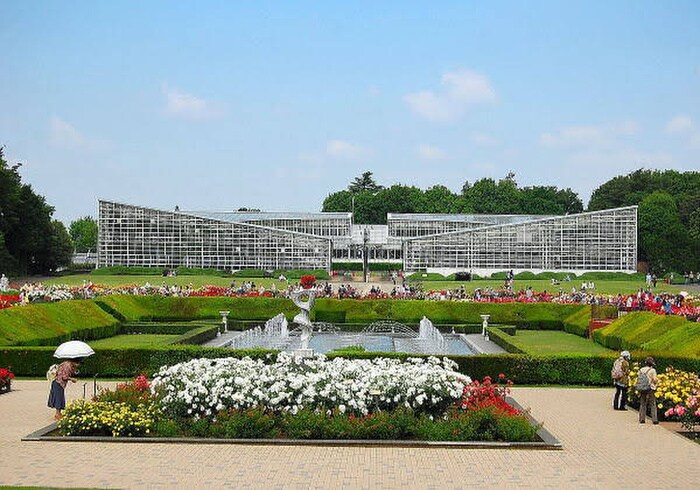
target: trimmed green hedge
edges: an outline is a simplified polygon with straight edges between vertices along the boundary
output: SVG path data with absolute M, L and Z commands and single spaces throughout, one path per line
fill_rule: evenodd
M 511 337 L 515 336 L 515 333 L 509 333 L 501 328 L 489 328 L 489 336 L 491 341 L 505 350 L 510 353 L 519 354 L 525 354 L 525 352 L 514 344 L 511 340 Z
M 625 349 L 639 349 L 649 352 L 673 352 L 679 355 L 700 357 L 700 324 L 696 322 L 691 322 L 680 316 L 668 316 L 647 312 L 631 312 L 605 327 L 597 330 L 592 334 L 595 341 L 607 347 L 618 350 Z
M 593 340 L 609 348 L 619 350 L 625 349 L 629 350 L 642 348 L 645 343 L 655 340 L 677 328 L 689 323 L 685 318 L 678 316 L 668 316 L 647 312 L 632 312 L 616 320 L 609 325 L 593 332 Z M 686 341 L 693 340 L 687 337 Z M 668 350 L 676 350 L 672 348 Z
M 495 378 L 502 372 L 515 382 L 521 384 L 565 384 L 610 385 L 610 369 L 615 358 L 615 354 L 594 356 L 587 355 L 531 356 L 517 354 L 448 356 L 459 364 L 459 370 L 475 379 L 488 375 Z M 98 349 L 95 355 L 87 359 L 81 368 L 80 376 L 89 377 L 96 374 L 101 377 L 129 377 L 144 373 L 152 374 L 162 366 L 174 364 L 196 358 L 242 357 L 265 358 L 269 355 L 274 355 L 275 351 L 258 349 L 246 350 L 235 350 L 189 346 L 170 345 L 130 349 Z M 0 347 L 0 353 L 5 365 L 10 366 L 18 376 L 44 376 L 47 368 L 56 361 L 52 356 L 54 347 Z M 700 359 L 657 354 L 657 369 L 662 370 L 671 365 L 682 370 L 700 372 Z M 345 352 L 342 357 L 353 358 L 371 358 L 379 356 L 404 359 L 408 357 L 426 357 L 400 353 Z M 632 352 L 633 358 L 643 358 L 645 352 Z M 340 357 L 336 354 L 329 354 L 329 358 Z
M 198 345 L 214 339 L 221 326 L 215 325 L 208 325 L 190 330 L 171 342 L 171 344 L 183 344 Z
M 311 275 L 315 276 L 317 280 L 326 280 L 330 278 L 328 271 L 323 269 L 305 270 L 276 270 L 271 272 L 261 269 L 243 269 L 233 273 L 233 277 L 246 278 L 264 278 L 268 277 L 277 278 L 281 275 L 283 275 L 288 279 L 299 279 L 304 275 Z
M 117 334 L 119 324 L 118 320 L 101 309 L 92 300 L 73 300 L 56 303 L 33 304 L 25 306 L 19 306 L 0 310 L 0 345 L 53 345 L 73 338 L 94 339 Z
M 407 324 L 417 323 L 425 316 L 436 324 L 481 324 L 480 314 L 490 314 L 492 323 L 514 325 L 520 328 L 566 330 L 572 333 L 585 332 L 590 320 L 590 307 L 586 305 L 564 305 L 548 303 L 481 303 L 442 301 L 398 300 L 345 300 L 319 298 L 313 311 L 315 320 L 338 322 L 341 317 L 348 323 L 361 323 L 366 324 L 381 320 L 393 320 Z M 282 312 L 290 319 L 299 311 L 291 301 L 283 298 L 173 297 L 151 296 L 115 296 L 104 297 L 99 300 L 129 321 L 150 320 L 183 320 L 211 318 L 220 318 L 219 310 L 230 310 L 230 320 L 267 320 Z

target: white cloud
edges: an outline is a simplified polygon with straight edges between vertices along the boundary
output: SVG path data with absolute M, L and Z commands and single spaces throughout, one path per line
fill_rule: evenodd
M 498 142 L 494 137 L 486 133 L 472 133 L 470 136 L 470 140 L 475 144 L 481 146 L 495 146 Z
M 217 103 L 193 95 L 182 91 L 164 86 L 162 91 L 166 98 L 166 106 L 165 111 L 167 115 L 193 120 L 206 120 L 215 118 L 221 116 L 223 112 Z
M 299 161 L 315 166 L 321 165 L 324 161 L 331 160 L 339 160 L 352 161 L 359 160 L 368 156 L 372 153 L 370 149 L 362 146 L 338 139 L 332 139 L 327 142 L 323 150 L 306 152 L 299 153 L 297 157 Z
M 584 125 L 563 127 L 551 132 L 546 132 L 541 134 L 539 140 L 543 146 L 552 147 L 574 148 L 581 147 L 608 147 L 614 144 L 619 138 L 633 136 L 638 132 L 639 128 L 638 124 L 633 121 L 623 121 L 625 122 L 602 125 Z
M 468 70 L 460 70 L 460 71 L 444 73 L 441 78 L 441 88 L 438 92 L 425 90 L 404 95 L 404 100 L 413 112 L 430 121 L 451 121 L 459 118 L 472 106 L 494 102 L 497 98 L 496 93 L 487 77 L 479 73 Z
M 335 139 L 328 141 L 326 148 L 326 154 L 333 158 L 352 160 L 365 156 L 368 152 L 368 150 L 362 147 L 342 140 Z
M 694 123 L 690 117 L 686 116 L 678 115 L 669 120 L 666 126 L 665 131 L 670 134 L 682 134 L 695 131 Z
M 87 139 L 79 130 L 69 123 L 62 119 L 56 116 L 53 116 L 50 121 L 50 142 L 52 145 L 64 148 L 75 149 L 83 148 L 87 146 Z
M 420 157 L 426 160 L 442 160 L 447 158 L 447 153 L 442 149 L 438 147 L 425 144 L 419 145 L 417 150 Z

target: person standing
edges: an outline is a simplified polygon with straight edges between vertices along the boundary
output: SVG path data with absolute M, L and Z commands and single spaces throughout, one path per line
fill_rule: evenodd
M 65 408 L 66 404 L 65 395 L 65 388 L 69 380 L 75 384 L 78 379 L 74 377 L 78 372 L 78 368 L 80 364 L 80 359 L 72 359 L 62 362 L 57 368 L 55 377 L 51 383 L 51 388 L 48 401 L 48 407 L 56 410 L 54 417 L 55 420 L 59 420 L 63 417 L 62 412 Z
M 631 357 L 629 351 L 621 351 L 620 357 L 614 363 L 611 374 L 616 391 L 613 400 L 613 408 L 616 410 L 626 410 L 625 406 L 626 406 L 629 381 L 629 374 L 630 370 L 629 361 Z
M 655 394 L 657 383 L 657 373 L 655 369 L 655 361 L 653 357 L 647 357 L 645 361 L 645 366 L 639 370 L 636 388 L 640 396 L 639 421 L 642 425 L 645 421 L 648 408 L 650 411 L 653 424 L 658 424 L 657 405 Z

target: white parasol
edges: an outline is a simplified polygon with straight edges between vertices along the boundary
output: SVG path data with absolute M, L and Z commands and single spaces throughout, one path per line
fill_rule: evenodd
M 690 294 L 686 291 L 680 291 L 679 295 L 685 297 L 689 295 Z
M 95 352 L 89 345 L 81 341 L 70 341 L 59 345 L 54 354 L 54 357 L 61 359 L 73 359 L 87 357 L 93 355 Z

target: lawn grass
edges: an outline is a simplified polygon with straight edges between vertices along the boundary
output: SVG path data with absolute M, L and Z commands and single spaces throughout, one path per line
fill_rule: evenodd
M 516 336 L 509 336 L 508 340 L 527 354 L 533 355 L 572 354 L 591 354 L 595 355 L 610 352 L 610 350 L 588 339 L 564 332 L 558 331 L 542 331 L 518 330 Z
M 147 347 L 155 345 L 161 345 L 166 344 L 181 336 L 177 335 L 147 334 L 129 334 L 127 335 L 118 335 L 111 337 L 90 342 L 91 347 L 99 349 L 102 348 L 134 348 Z
M 224 277 L 213 275 L 185 275 L 173 277 L 163 277 L 159 275 L 104 275 L 76 274 L 47 279 L 43 283 L 48 284 L 63 284 L 71 286 L 77 286 L 90 281 L 97 285 L 109 287 L 127 285 L 143 285 L 147 282 L 155 286 L 165 285 L 169 286 L 173 285 L 199 287 L 206 285 L 229 287 L 234 279 L 237 286 L 246 281 L 253 282 L 259 287 L 270 289 L 273 284 L 279 289 L 285 289 L 288 285 L 275 278 L 256 278 Z M 504 285 L 502 280 L 482 279 L 468 282 L 460 281 L 421 281 L 412 284 L 420 284 L 425 291 L 435 290 L 458 289 L 463 285 L 467 291 L 472 292 L 477 288 L 490 288 L 499 289 Z M 547 291 L 553 294 L 559 293 L 560 288 L 569 293 L 572 287 L 579 289 L 581 285 L 582 280 L 574 280 L 570 282 L 563 282 L 559 285 L 552 285 L 551 281 L 542 279 L 516 279 L 514 283 L 515 290 L 524 289 L 530 286 L 536 291 Z M 595 292 L 605 294 L 631 294 L 646 286 L 643 281 L 631 280 L 600 280 L 595 282 L 596 287 Z M 653 292 L 669 292 L 677 294 L 684 286 L 659 283 Z M 387 282 L 384 286 L 385 291 L 389 292 L 394 285 Z M 380 278 L 376 276 L 370 278 L 370 282 L 377 282 Z
M 484 289 L 488 287 L 495 289 L 502 288 L 504 281 L 500 280 L 481 279 L 468 282 L 452 281 L 424 281 L 420 283 L 425 291 L 436 290 L 457 289 L 464 285 L 465 289 L 470 292 L 477 288 Z M 523 290 L 530 286 L 535 292 L 546 291 L 552 294 L 557 294 L 561 288 L 564 292 L 570 292 L 574 286 L 579 291 L 583 281 L 575 280 L 568 282 L 563 282 L 559 285 L 552 285 L 550 280 L 535 279 L 531 280 L 523 279 L 516 279 L 513 286 L 514 290 Z M 598 294 L 631 294 L 637 292 L 639 288 L 646 288 L 644 281 L 624 280 L 598 280 L 594 282 L 596 287 L 594 292 Z M 669 285 L 658 282 L 654 292 L 668 292 L 677 294 L 685 287 L 681 285 Z
M 171 277 L 164 277 L 160 275 L 103 275 L 77 274 L 52 278 L 41 281 L 45 284 L 56 284 L 72 286 L 79 286 L 86 282 L 91 282 L 96 285 L 110 287 L 128 285 L 135 285 L 142 286 L 147 282 L 154 286 L 160 286 L 164 284 L 168 286 L 185 286 L 190 285 L 195 288 L 207 285 L 230 287 L 233 280 L 237 286 L 245 282 L 253 282 L 259 287 L 271 288 L 273 283 L 279 288 L 286 289 L 287 284 L 273 278 L 255 278 L 221 277 L 213 275 L 191 275 Z

